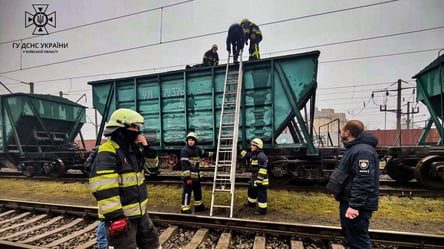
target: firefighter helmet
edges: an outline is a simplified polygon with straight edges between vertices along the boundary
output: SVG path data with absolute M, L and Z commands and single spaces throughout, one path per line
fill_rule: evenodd
M 243 19 L 242 19 L 240 24 L 242 25 L 243 24 L 247 22 L 248 22 L 250 21 L 246 18 L 245 18 Z
M 186 137 L 186 143 L 190 137 L 191 138 L 195 140 L 197 144 L 198 136 L 195 132 L 189 132 Z
M 129 127 L 133 125 L 137 125 L 141 130 L 143 128 L 144 118 L 138 113 L 130 109 L 122 108 L 120 108 L 113 112 L 108 122 L 104 131 L 104 135 L 107 136 L 111 135 L 113 132 L 122 127 Z
M 212 50 L 214 48 L 218 49 L 218 48 L 217 44 L 213 44 L 212 46 Z
M 257 146 L 260 150 L 261 149 L 263 148 L 263 141 L 259 138 L 254 138 L 251 142 L 250 144 L 253 145 Z

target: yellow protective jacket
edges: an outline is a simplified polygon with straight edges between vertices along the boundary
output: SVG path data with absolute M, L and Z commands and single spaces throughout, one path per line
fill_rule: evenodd
M 112 221 L 118 219 L 126 217 L 131 218 L 140 217 L 146 213 L 146 206 L 148 198 L 147 188 L 144 182 L 145 178 L 144 173 L 146 154 L 140 147 L 134 144 L 127 147 L 130 148 L 122 148 L 116 141 L 108 140 L 99 147 L 97 155 L 93 162 L 89 180 L 91 192 L 95 197 L 98 203 L 98 208 L 99 218 Z

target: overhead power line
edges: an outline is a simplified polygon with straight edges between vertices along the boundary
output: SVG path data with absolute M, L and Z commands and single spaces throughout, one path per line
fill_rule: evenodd
M 1 72 L 0 73 L 8 73 L 37 68 L 49 66 L 64 63 L 97 57 L 107 55 L 145 48 L 154 46 L 162 44 L 165 44 L 194 39 L 209 36 L 226 33 L 226 30 L 221 31 L 192 36 L 167 41 L 163 41 L 145 45 L 111 51 L 87 56 L 79 57 L 71 59 L 65 60 L 34 66 L 29 67 L 25 67 L 20 69 Z M 324 15 L 354 10 L 362 8 L 366 8 L 378 5 L 391 3 L 399 0 L 391 0 L 378 3 L 363 5 L 331 11 L 328 11 L 304 16 L 287 19 L 280 20 L 272 22 L 260 24 L 258 25 L 264 26 L 302 19 L 307 18 Z M 92 25 L 103 22 L 117 19 L 152 11 L 161 8 L 155 8 L 118 17 L 108 19 L 88 24 L 82 25 L 59 31 L 60 32 L 68 30 Z M 165 6 L 168 7 L 185 3 L 192 1 L 193 0 L 189 0 L 172 5 Z M 325 45 L 317 45 L 312 47 L 318 47 L 330 45 L 335 45 L 333 44 L 327 44 Z M 298 48 L 290 50 L 291 51 L 300 50 L 305 48 Z M 346 41 L 338 44 L 344 43 L 353 42 L 351 41 Z M 361 38 L 365 40 L 370 38 Z M 416 30 L 411 32 L 417 32 Z
M 95 25 L 107 22 L 116 20 L 133 16 L 150 12 L 164 8 L 167 8 L 175 6 L 194 1 L 195 0 L 187 0 L 180 2 L 176 3 L 154 8 L 141 11 L 111 18 L 106 19 L 81 25 L 76 26 L 58 30 L 54 31 L 51 32 L 48 36 L 59 33 L 72 30 L 81 28 Z M 37 36 L 32 36 L 3 42 L 0 42 L 0 45 L 23 40 L 27 40 L 39 37 Z

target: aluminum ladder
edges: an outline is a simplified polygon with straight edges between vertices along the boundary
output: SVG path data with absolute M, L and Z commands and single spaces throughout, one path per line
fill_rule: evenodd
M 214 208 L 224 208 L 230 210 L 230 219 L 233 215 L 234 197 L 236 170 L 238 134 L 239 126 L 240 105 L 242 86 L 242 51 L 241 49 L 238 64 L 230 64 L 231 55 L 228 56 L 225 78 L 220 120 L 214 174 L 211 205 L 210 210 L 210 216 L 213 216 Z

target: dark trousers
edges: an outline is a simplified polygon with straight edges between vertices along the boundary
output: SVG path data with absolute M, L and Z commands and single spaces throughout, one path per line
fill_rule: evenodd
M 109 243 L 115 249 L 132 249 L 136 248 L 143 249 L 157 249 L 160 247 L 159 236 L 157 229 L 152 222 L 148 214 L 146 214 L 139 218 L 128 219 L 128 231 L 121 234 L 121 235 L 114 237 L 108 237 Z M 106 226 L 107 232 L 109 229 L 110 223 L 107 221 Z M 106 234 L 109 236 L 109 233 Z
M 256 35 L 256 39 L 252 40 L 250 38 L 249 55 L 249 60 L 258 60 L 260 59 L 259 44 L 262 39 L 262 36 L 260 35 Z
M 257 179 L 255 178 L 251 178 L 250 183 L 248 189 L 248 198 L 251 199 L 257 199 L 257 201 L 258 207 L 260 212 L 266 213 L 267 207 L 267 187 L 259 186 L 254 186 L 254 181 Z M 265 207 L 264 205 L 265 203 Z
M 191 205 L 191 197 L 192 191 L 194 194 L 194 198 L 195 202 L 199 202 L 202 201 L 202 195 L 201 184 L 199 180 L 193 180 L 193 184 L 192 185 L 188 185 L 185 183 L 183 184 L 182 201 L 182 209 L 183 211 L 187 210 L 187 208 L 184 209 L 184 207 L 188 207 L 188 208 L 188 210 Z
M 347 203 L 340 203 L 339 207 L 340 211 L 341 228 L 347 242 L 347 246 L 351 249 L 371 249 L 371 246 L 369 232 L 369 222 L 372 215 L 372 211 L 359 210 L 359 215 L 354 219 L 349 219 L 345 217 L 346 211 L 349 207 Z
M 237 62 L 238 61 L 239 53 L 240 55 L 240 50 L 242 49 L 241 45 L 244 45 L 239 43 L 241 42 L 237 41 L 233 41 L 231 42 L 233 54 L 233 62 Z

